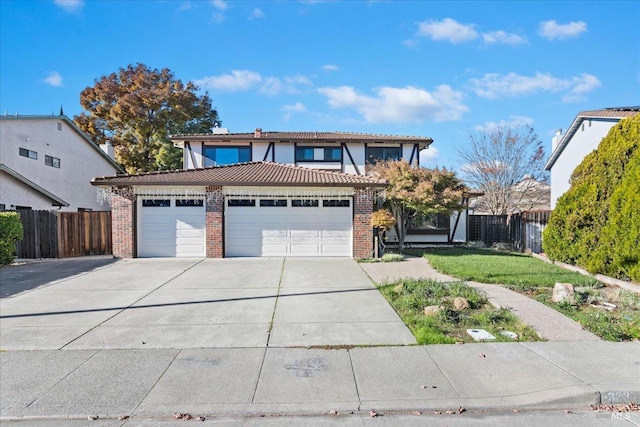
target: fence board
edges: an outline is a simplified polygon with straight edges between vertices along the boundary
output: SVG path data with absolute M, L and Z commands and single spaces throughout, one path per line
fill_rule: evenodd
M 24 235 L 23 240 L 17 243 L 17 258 L 62 258 L 92 255 L 104 255 L 111 254 L 112 249 L 111 240 L 111 212 L 106 211 L 88 212 L 63 212 L 20 210 L 19 214 L 23 225 Z
M 522 251 L 527 250 L 537 253 L 542 252 L 542 233 L 548 222 L 551 211 L 533 211 L 509 215 L 469 215 L 469 241 L 482 241 L 488 246 L 502 242 L 510 244 L 514 250 Z

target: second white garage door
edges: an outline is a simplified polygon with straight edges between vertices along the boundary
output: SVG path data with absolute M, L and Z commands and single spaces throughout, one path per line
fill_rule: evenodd
M 352 256 L 352 199 L 325 199 L 317 198 L 295 199 L 288 198 L 278 199 L 249 199 L 227 198 L 225 202 L 225 257 L 244 256 Z

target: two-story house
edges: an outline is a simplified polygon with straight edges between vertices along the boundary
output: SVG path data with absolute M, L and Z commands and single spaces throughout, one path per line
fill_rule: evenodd
M 384 189 L 386 183 L 366 174 L 367 165 L 382 159 L 404 159 L 418 166 L 421 152 L 433 142 L 430 138 L 335 132 L 263 132 L 260 128 L 251 133 L 229 133 L 223 129 L 215 129 L 211 134 L 172 135 L 174 144 L 183 148 L 184 170 L 96 178 L 92 183 L 102 188 L 105 196 L 111 199 L 113 218 L 113 252 L 118 257 L 174 256 L 213 257 L 258 256 L 349 256 L 360 258 L 372 256 L 373 232 L 369 218 L 374 209 L 376 193 Z M 466 212 L 444 217 L 424 218 L 413 227 L 407 242 L 446 242 L 466 240 Z
M 607 108 L 599 110 L 583 111 L 578 114 L 564 135 L 560 129 L 552 140 L 552 153 L 544 168 L 550 172 L 551 194 L 551 209 L 554 209 L 558 198 L 570 188 L 570 179 L 573 172 L 586 156 L 597 148 L 602 140 L 608 133 L 610 129 L 622 119 L 640 114 L 640 106 L 626 107 Z
M 17 210 L 22 209 L 45 210 L 57 209 L 65 211 L 109 210 L 108 204 L 99 204 L 97 197 L 97 189 L 91 185 L 91 179 L 97 175 L 109 175 L 125 172 L 107 153 L 92 141 L 66 116 L 0 116 L 0 210 Z

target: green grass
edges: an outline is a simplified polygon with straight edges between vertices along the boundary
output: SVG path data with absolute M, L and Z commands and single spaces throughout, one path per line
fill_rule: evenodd
M 415 336 L 418 344 L 444 344 L 460 342 L 476 342 L 466 333 L 466 329 L 477 328 L 485 329 L 496 336 L 496 341 L 513 341 L 502 336 L 498 332 L 506 330 L 514 332 L 519 335 L 519 341 L 535 341 L 539 340 L 535 331 L 521 322 L 509 311 L 505 309 L 497 309 L 491 306 L 482 292 L 461 282 L 445 283 L 422 279 L 403 279 L 380 287 L 381 292 L 403 320 Z M 453 301 L 457 296 L 467 298 L 470 308 L 460 311 L 454 310 Z M 435 314 L 427 315 L 423 313 L 426 306 L 440 306 L 440 311 Z
M 484 283 L 501 284 L 522 287 L 538 286 L 547 287 L 552 287 L 556 282 L 571 283 L 578 286 L 594 286 L 599 283 L 596 279 L 566 270 L 524 254 L 494 251 L 481 249 L 461 248 L 435 248 L 424 252 L 424 256 L 436 270 L 459 279 Z

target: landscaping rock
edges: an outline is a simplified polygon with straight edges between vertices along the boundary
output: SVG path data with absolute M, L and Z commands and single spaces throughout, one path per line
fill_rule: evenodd
M 453 306 L 456 311 L 462 311 L 470 308 L 470 306 L 469 302 L 466 298 L 462 297 L 456 297 L 453 301 Z
M 428 316 L 432 316 L 437 314 L 443 309 L 439 306 L 435 305 L 431 306 L 428 306 L 424 307 L 424 314 Z
M 574 295 L 574 289 L 572 284 L 568 283 L 562 283 L 558 282 L 554 284 L 553 292 L 552 301 L 556 303 L 563 302 L 563 301 L 572 302 Z

